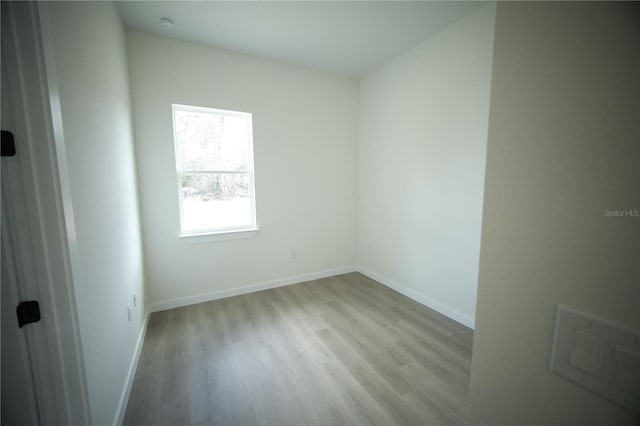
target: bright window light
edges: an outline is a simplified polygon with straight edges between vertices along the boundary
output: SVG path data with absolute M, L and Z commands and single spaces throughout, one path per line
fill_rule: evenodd
M 180 228 L 182 236 L 252 230 L 256 230 L 252 122 L 252 115 L 248 113 L 173 104 L 174 137 L 181 223 Z

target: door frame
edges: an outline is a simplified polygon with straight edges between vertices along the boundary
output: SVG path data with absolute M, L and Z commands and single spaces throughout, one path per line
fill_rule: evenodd
M 21 262 L 31 262 L 34 273 L 33 282 L 26 283 L 28 294 L 38 294 L 43 320 L 37 324 L 38 338 L 31 339 L 30 345 L 37 399 L 41 401 L 44 424 L 91 424 L 88 391 L 74 289 L 72 262 L 76 248 L 74 224 L 59 98 L 49 42 L 46 12 L 42 14 L 40 2 L 2 2 L 2 47 L 12 99 L 16 141 L 24 191 L 28 232 L 19 235 L 30 235 L 33 252 L 33 259 L 20 259 Z

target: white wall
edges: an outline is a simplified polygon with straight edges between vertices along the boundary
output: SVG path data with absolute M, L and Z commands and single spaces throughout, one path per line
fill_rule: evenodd
M 198 300 L 238 287 L 353 266 L 355 262 L 355 161 L 357 122 L 357 85 L 354 80 L 316 71 L 255 59 L 250 57 L 136 32 L 128 34 L 129 65 L 133 100 L 146 265 L 151 301 L 167 306 Z M 173 103 L 241 111 L 253 113 L 254 149 L 259 233 L 251 239 L 192 244 L 178 239 L 179 215 L 176 182 L 171 107 Z M 290 260 L 290 250 L 296 248 L 298 258 Z
M 360 118 L 358 156 L 358 263 L 364 272 L 405 292 L 461 322 L 473 327 L 476 297 L 490 89 L 495 5 L 489 3 L 364 78 L 360 85 Z
M 486 187 L 477 317 L 471 376 L 471 424 L 566 425 L 638 425 L 638 416 L 548 371 L 554 317 L 558 303 L 635 328 L 640 328 L 640 217 L 605 217 L 604 209 L 640 209 L 640 68 L 640 11 L 636 4 L 604 3 L 499 3 L 497 10 Z
M 142 257 L 127 67 L 125 34 L 113 3 L 60 3 L 47 3 L 54 70 L 59 91 L 68 168 L 59 172 L 68 173 L 71 193 L 64 196 L 65 202 L 72 202 L 74 229 L 70 229 L 73 276 L 93 423 L 101 425 L 114 423 L 144 318 L 144 298 Z M 131 301 L 134 290 L 140 300 L 130 323 L 127 319 L 126 305 Z

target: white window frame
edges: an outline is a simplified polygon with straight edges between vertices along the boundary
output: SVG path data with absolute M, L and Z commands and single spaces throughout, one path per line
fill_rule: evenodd
M 257 225 L 253 143 L 252 113 L 178 104 L 172 104 L 173 133 L 177 190 L 179 213 L 178 236 L 187 242 L 194 243 L 236 239 L 253 237 L 259 229 Z M 208 113 L 227 116 L 239 116 L 248 118 L 248 164 L 248 171 L 197 169 L 181 169 L 179 165 L 179 151 L 175 121 L 175 114 L 176 110 L 204 113 Z M 183 211 L 182 175 L 187 173 L 192 174 L 196 173 L 211 174 L 231 174 L 248 176 L 250 201 L 250 224 L 235 227 L 213 228 L 205 229 L 194 232 L 184 232 L 183 227 Z

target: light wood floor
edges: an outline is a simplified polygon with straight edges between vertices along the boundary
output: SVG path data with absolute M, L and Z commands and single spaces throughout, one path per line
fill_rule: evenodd
M 349 425 L 354 424 L 405 425 L 460 425 L 465 423 L 472 342 L 471 330 L 358 273 L 353 273 L 156 313 L 151 317 L 124 421 L 124 425 L 197 424 L 238 425 Z

